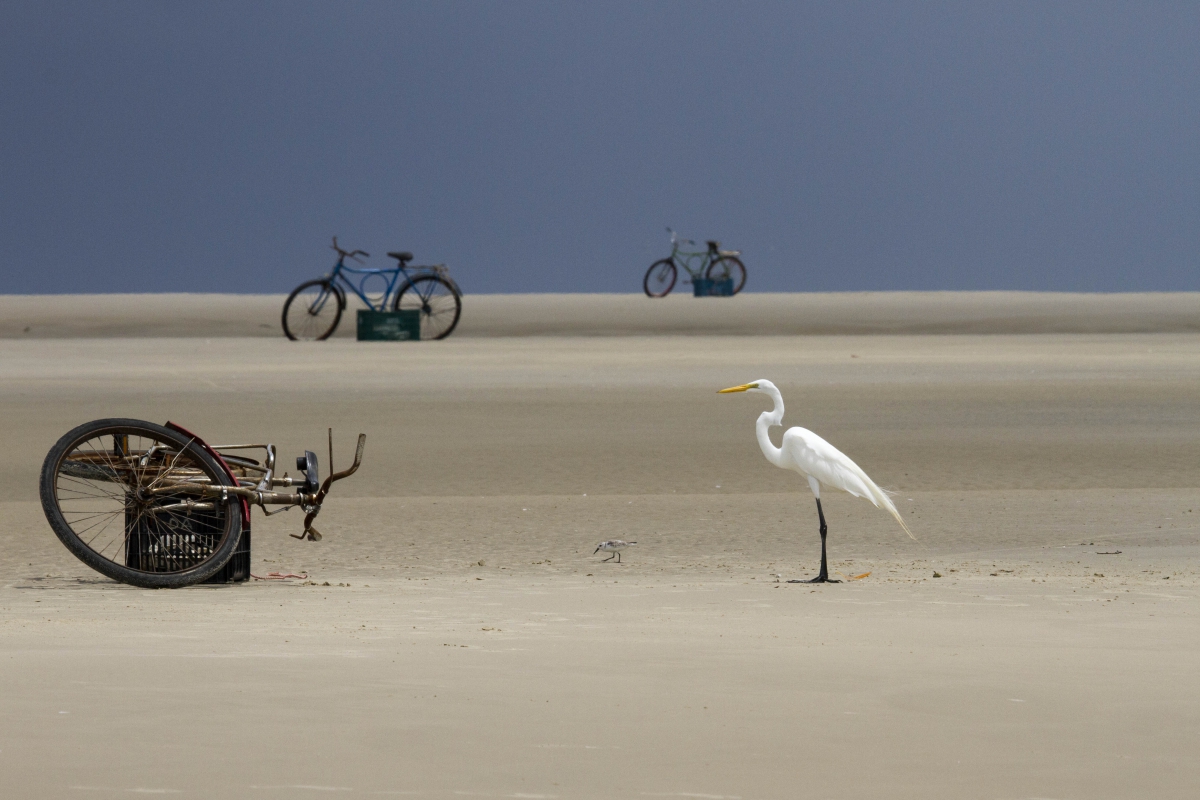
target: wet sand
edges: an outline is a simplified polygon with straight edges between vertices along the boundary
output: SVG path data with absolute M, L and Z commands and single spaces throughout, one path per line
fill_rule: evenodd
M 1200 772 L 1192 736 L 1200 719 L 1200 625 L 1199 334 L 1180 333 L 802 336 L 726 335 L 467 337 L 423 344 L 289 343 L 272 338 L 53 338 L 0 340 L 0 407 L 7 422 L 0 525 L 0 774 L 14 797 L 99 797 L 149 791 L 207 798 L 405 794 L 418 797 L 1061 798 L 1192 797 Z M 369 435 L 363 471 L 337 486 L 321 517 L 322 543 L 296 542 L 297 515 L 254 519 L 255 571 L 306 571 L 311 580 L 150 592 L 108 582 L 73 559 L 44 523 L 35 487 L 41 459 L 56 438 L 75 424 L 104 415 L 175 420 L 213 440 L 271 439 L 285 460 L 307 447 L 323 453 L 324 427 L 333 425 L 340 467 L 360 430 Z M 847 452 L 896 497 L 919 542 L 911 542 L 887 515 L 848 495 L 828 495 L 831 569 L 868 579 L 822 587 L 775 581 L 812 576 L 819 556 L 814 505 L 801 479 L 767 465 L 753 438 L 763 397 L 715 395 L 715 389 L 764 376 L 777 382 L 789 406 L 784 424 L 810 426 Z M 598 540 L 637 539 L 618 566 L 591 554 Z

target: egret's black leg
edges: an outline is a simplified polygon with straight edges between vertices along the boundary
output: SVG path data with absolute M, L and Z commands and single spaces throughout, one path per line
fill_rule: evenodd
M 840 583 L 840 581 L 830 579 L 828 574 L 826 548 L 827 526 L 823 515 L 823 511 L 820 499 L 816 499 L 820 524 L 821 550 L 821 563 L 819 575 L 815 578 L 805 581 L 789 581 L 789 583 Z

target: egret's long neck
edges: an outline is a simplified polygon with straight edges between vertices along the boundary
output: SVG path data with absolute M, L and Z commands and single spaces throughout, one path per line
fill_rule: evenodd
M 782 449 L 775 446 L 770 439 L 769 428 L 781 425 L 784 412 L 784 406 L 781 395 L 774 389 L 767 392 L 774 402 L 774 408 L 761 414 L 758 419 L 756 425 L 757 438 L 761 449 L 768 461 L 777 466 L 783 466 L 783 456 Z

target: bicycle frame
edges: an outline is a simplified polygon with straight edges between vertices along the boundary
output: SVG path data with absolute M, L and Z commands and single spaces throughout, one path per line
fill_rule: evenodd
M 327 278 L 338 287 L 352 291 L 367 307 L 377 311 L 385 311 L 400 285 L 400 275 L 404 276 L 406 282 L 410 281 L 412 277 L 404 266 L 399 264 L 389 268 L 357 268 L 344 265 L 344 258 L 340 258 Z M 364 289 L 365 282 L 373 276 L 382 276 L 387 282 L 386 288 L 382 296 L 378 307 L 371 301 Z M 348 274 L 360 276 L 355 283 Z
M 358 268 L 345 265 L 343 255 L 335 265 L 334 269 L 324 277 L 343 294 L 340 300 L 344 306 L 344 294 L 346 289 L 352 291 L 368 308 L 378 311 L 386 311 L 400 290 L 416 279 L 427 274 L 436 275 L 448 283 L 454 293 L 461 296 L 461 291 L 443 264 L 406 267 L 401 264 L 388 268 Z M 383 276 L 388 283 L 377 307 L 363 289 L 366 280 L 374 276 Z M 325 302 L 324 297 L 314 305 L 314 309 L 319 312 Z M 347 275 L 360 275 L 357 284 Z
M 182 490 L 194 492 L 202 497 L 225 500 L 231 495 L 243 500 L 244 522 L 249 522 L 249 506 L 258 505 L 268 517 L 274 513 L 267 510 L 266 505 L 300 506 L 306 513 L 301 534 L 288 534 L 295 538 L 316 541 L 323 538 L 312 523 L 319 513 L 324 499 L 333 483 L 354 474 L 361 464 L 366 436 L 359 433 L 354 460 L 350 468 L 332 473 L 333 457 L 332 429 L 329 429 L 329 468 L 331 472 L 321 484 L 317 483 L 315 455 L 306 452 L 308 467 L 304 478 L 275 477 L 276 450 L 274 444 L 209 445 L 181 427 L 168 423 L 168 427 L 187 434 L 200 447 L 215 457 L 235 482 L 235 487 L 193 483 L 186 478 L 163 481 L 162 485 L 147 490 L 148 495 L 175 494 Z M 230 451 L 242 451 L 263 450 L 266 457 L 261 461 L 232 455 Z M 211 505 L 184 499 L 179 505 L 188 509 L 211 510 Z M 278 487 L 296 488 L 295 493 L 272 491 Z M 144 463 L 151 454 L 146 454 L 141 458 Z
M 704 272 L 712 262 L 714 253 L 710 250 L 696 251 L 683 251 L 680 247 L 680 242 L 685 241 L 695 246 L 694 240 L 680 240 L 675 231 L 668 229 L 671 233 L 672 241 L 672 252 L 670 259 L 676 264 L 684 268 L 693 280 L 703 277 Z M 693 269 L 691 264 L 697 258 L 701 259 L 698 268 Z

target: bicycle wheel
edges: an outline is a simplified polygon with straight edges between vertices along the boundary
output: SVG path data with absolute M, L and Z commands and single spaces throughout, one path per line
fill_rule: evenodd
M 734 256 L 722 256 L 711 263 L 706 272 L 706 278 L 715 281 L 723 281 L 731 278 L 733 282 L 733 294 L 740 292 L 744 286 L 746 279 L 746 270 L 740 259 Z
M 302 284 L 289 295 L 283 308 L 282 321 L 285 334 L 289 340 L 325 340 L 332 334 L 339 324 L 344 304 L 340 293 L 332 283 L 323 279 L 316 279 Z
M 648 269 L 643 282 L 643 287 L 646 295 L 653 298 L 666 296 L 672 290 L 677 278 L 677 269 L 672 259 L 667 258 L 656 262 Z
M 234 485 L 220 464 L 188 436 L 152 423 L 128 419 L 102 419 L 83 424 L 63 436 L 52 448 L 43 463 L 39 494 L 46 517 L 58 538 L 81 561 L 109 578 L 144 588 L 176 588 L 204 581 L 221 569 L 232 556 L 242 532 L 242 502 L 235 497 L 209 497 L 194 487 Z
M 415 276 L 401 288 L 394 303 L 394 310 L 416 310 L 420 312 L 420 339 L 425 340 L 436 340 L 445 338 L 455 329 L 461 314 L 461 298 L 448 281 L 435 274 Z

